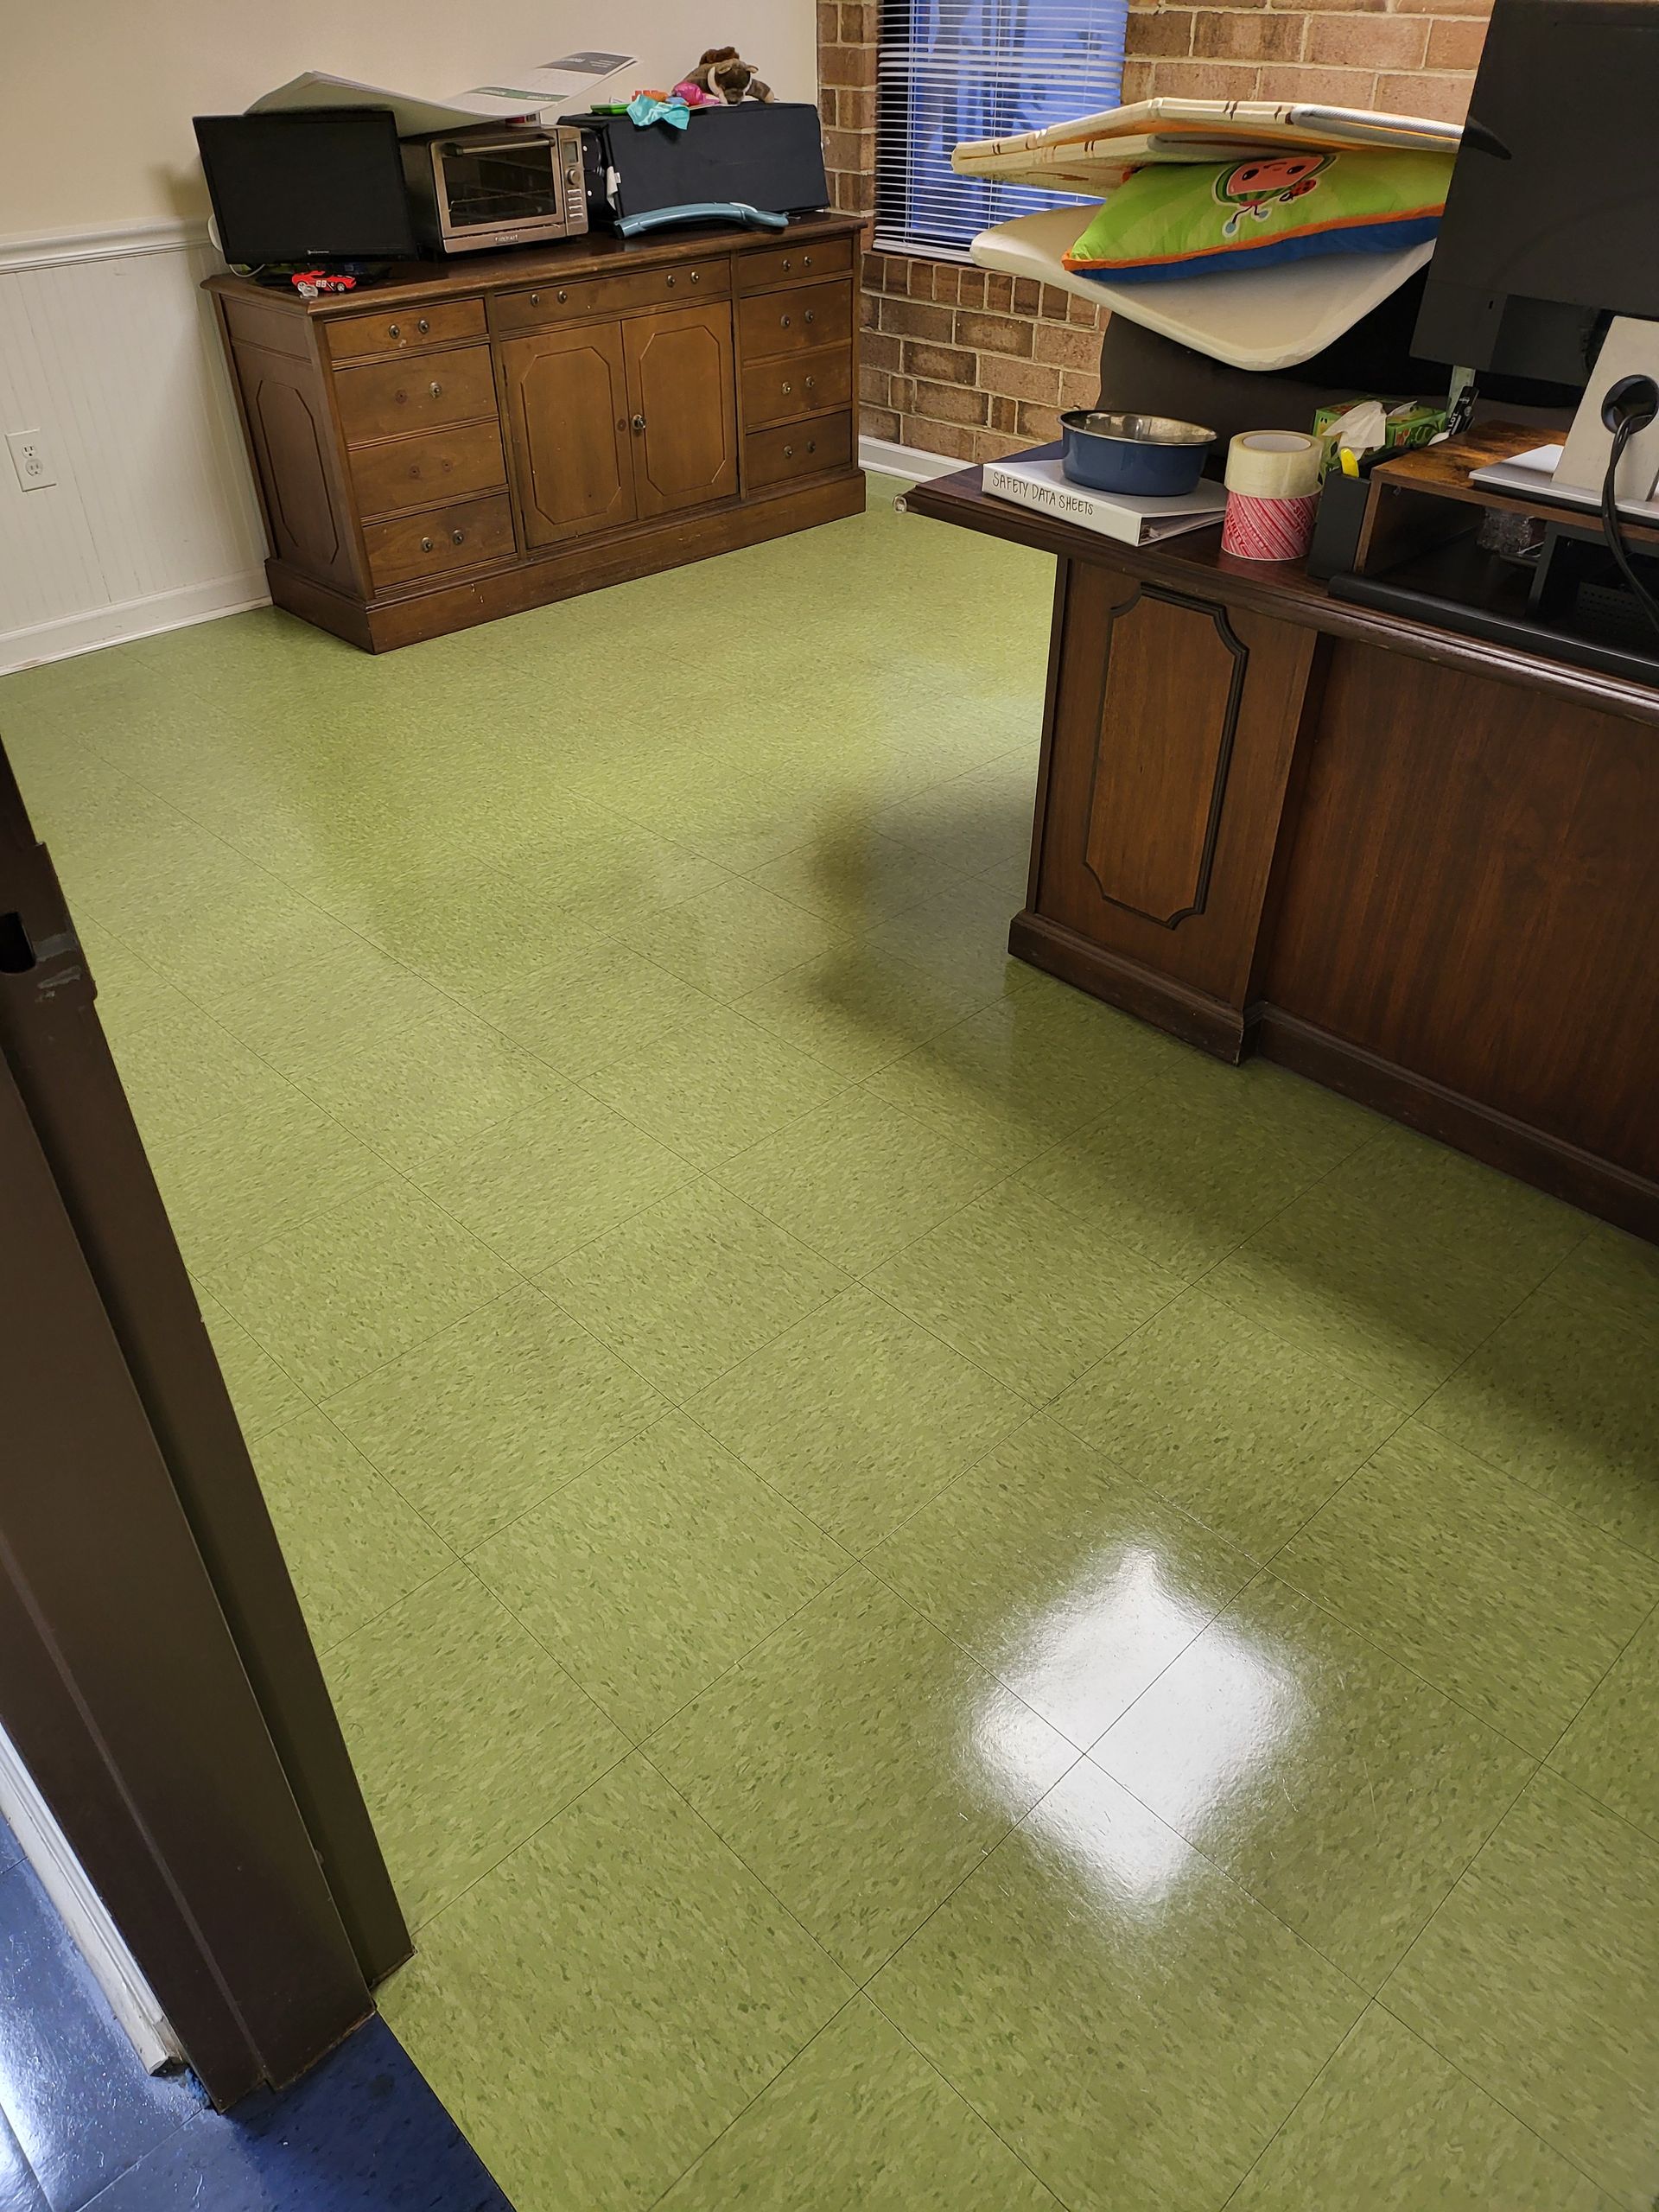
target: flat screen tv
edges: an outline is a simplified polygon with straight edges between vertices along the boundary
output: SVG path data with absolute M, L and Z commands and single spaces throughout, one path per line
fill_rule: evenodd
M 266 111 L 242 115 L 197 117 L 194 124 L 223 251 L 227 261 L 242 265 L 408 260 L 418 257 L 394 118 L 390 109 L 364 107 Z

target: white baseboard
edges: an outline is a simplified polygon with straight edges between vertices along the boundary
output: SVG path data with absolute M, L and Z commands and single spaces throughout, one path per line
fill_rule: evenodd
M 925 451 L 887 440 L 861 435 L 859 448 L 860 465 L 865 470 L 918 482 L 957 471 L 968 464 L 957 459 Z
M 75 614 L 29 628 L 0 634 L 0 675 L 270 603 L 264 572 L 255 569 Z
M 0 675 L 268 604 L 270 596 L 263 572 L 251 570 L 67 616 L 49 622 L 0 634 Z M 860 442 L 860 461 L 864 469 L 916 483 L 950 473 L 964 466 L 960 461 L 887 441 L 863 436 Z
M 9 1738 L 0 1730 L 0 1815 L 3 1816 L 148 2072 L 153 2073 L 183 2058 L 175 2033 L 94 1888 L 70 1848 Z

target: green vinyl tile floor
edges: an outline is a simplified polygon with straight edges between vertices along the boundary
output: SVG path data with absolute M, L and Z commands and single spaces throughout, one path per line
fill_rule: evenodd
M 1023 881 L 1052 581 L 1041 559 L 895 514 L 876 485 L 866 517 L 372 660 L 271 610 L 224 620 L 0 681 L 0 729 L 82 929 L 105 1018 L 419 1944 L 383 2005 L 522 2212 L 1646 2212 L 1659 2188 L 1659 1266 L 1651 1249 L 1268 1065 L 1230 1071 L 1005 957 Z

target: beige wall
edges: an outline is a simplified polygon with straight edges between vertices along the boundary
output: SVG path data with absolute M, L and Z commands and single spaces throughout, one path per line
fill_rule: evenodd
M 42 0 L 8 6 L 0 1 L 5 28 L 0 79 L 0 235 L 10 237 L 200 213 L 207 205 L 189 122 L 194 112 L 237 112 L 264 92 L 308 67 L 437 95 L 583 46 L 605 45 L 639 54 L 639 83 L 671 85 L 710 42 L 736 42 L 783 99 L 816 99 L 815 0 L 724 0 L 712 11 L 662 0 Z

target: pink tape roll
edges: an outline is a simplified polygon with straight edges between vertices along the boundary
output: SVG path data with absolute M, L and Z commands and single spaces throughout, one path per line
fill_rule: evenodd
M 1272 562 L 1283 562 L 1301 558 L 1309 550 L 1319 500 L 1317 494 L 1288 498 L 1266 498 L 1230 492 L 1227 499 L 1221 543 L 1224 551 L 1240 558 Z

